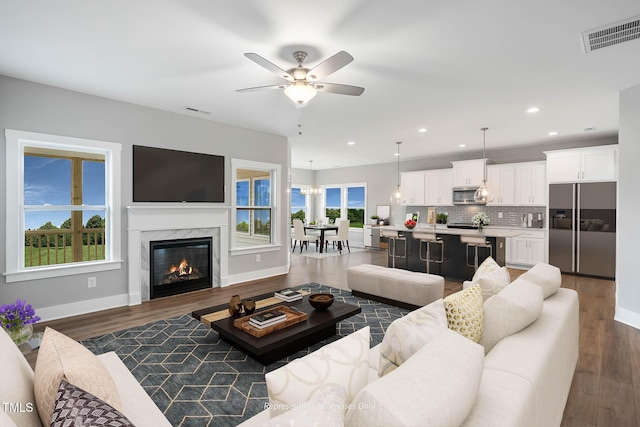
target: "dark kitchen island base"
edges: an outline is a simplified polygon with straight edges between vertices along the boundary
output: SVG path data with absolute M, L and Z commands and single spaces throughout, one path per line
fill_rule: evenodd
M 440 263 L 430 262 L 430 273 L 461 281 L 471 280 L 474 274 L 474 267 L 467 267 L 465 258 L 466 244 L 461 243 L 460 235 L 447 233 L 449 234 L 436 234 L 444 243 L 444 261 Z M 401 232 L 407 239 L 407 251 L 406 258 L 395 258 L 395 267 L 413 271 L 426 273 L 426 262 L 420 259 L 420 241 L 413 238 L 411 231 Z M 499 265 L 504 266 L 506 242 L 504 237 L 485 237 L 493 245 L 493 257 Z M 441 259 L 441 245 L 431 244 L 431 259 Z M 478 247 L 478 264 L 482 263 L 490 254 L 488 249 Z M 397 255 L 403 255 L 403 242 L 397 242 Z M 472 265 L 474 255 L 473 248 L 469 247 L 468 261 Z M 393 267 L 392 257 L 388 255 L 388 267 Z M 422 243 L 422 255 L 425 256 L 425 247 Z

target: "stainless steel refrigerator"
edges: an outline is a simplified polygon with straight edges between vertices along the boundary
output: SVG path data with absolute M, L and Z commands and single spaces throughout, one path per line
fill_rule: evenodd
M 549 184 L 549 263 L 558 267 L 563 272 L 610 278 L 615 278 L 616 226 L 616 182 L 598 183 Z

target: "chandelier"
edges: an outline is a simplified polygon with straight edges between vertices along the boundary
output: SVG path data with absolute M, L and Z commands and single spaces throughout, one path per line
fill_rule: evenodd
M 301 194 L 306 195 L 320 195 L 322 192 L 321 188 L 312 186 L 311 184 L 308 188 L 303 188 L 300 190 Z M 313 175 L 312 164 L 313 160 L 309 160 L 310 165 L 309 170 L 310 168 L 310 173 L 311 181 L 316 181 L 313 179 Z

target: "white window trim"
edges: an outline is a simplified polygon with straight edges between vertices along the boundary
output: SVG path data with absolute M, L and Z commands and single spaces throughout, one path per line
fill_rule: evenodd
M 282 246 L 280 239 L 281 209 L 279 208 L 282 204 L 279 188 L 279 181 L 281 174 L 281 165 L 269 163 L 239 159 L 231 158 L 231 175 L 232 179 L 231 194 L 231 214 L 229 231 L 230 233 L 230 255 L 232 256 L 280 250 Z M 271 243 L 264 245 L 246 246 L 236 247 L 236 231 L 235 227 L 236 215 L 236 195 L 237 169 L 248 169 L 270 171 L 271 177 L 271 211 L 272 215 L 271 226 Z
M 348 219 L 347 210 L 348 210 L 347 189 L 350 187 L 364 187 L 365 194 L 364 207 L 364 217 L 363 228 L 367 223 L 367 202 L 368 196 L 367 185 L 366 182 L 364 183 L 329 184 L 322 185 L 321 209 L 320 212 L 323 217 L 326 209 L 326 190 L 329 188 L 341 188 L 341 206 L 340 219 Z M 362 228 L 358 228 L 350 227 L 350 229 L 357 230 L 362 230 Z
M 121 253 L 120 193 L 121 183 L 121 144 L 94 140 L 5 129 L 6 143 L 6 271 L 4 275 L 7 283 L 40 279 L 111 270 L 120 269 L 122 264 Z M 106 260 L 77 263 L 24 268 L 24 217 L 23 213 L 24 203 L 24 164 L 23 157 L 25 147 L 54 148 L 60 150 L 85 152 L 105 155 L 105 198 L 107 219 L 111 225 L 107 230 L 105 238 L 107 245 Z

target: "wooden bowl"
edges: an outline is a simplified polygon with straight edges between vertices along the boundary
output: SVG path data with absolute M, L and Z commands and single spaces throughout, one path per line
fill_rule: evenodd
M 308 297 L 310 305 L 317 310 L 325 310 L 329 308 L 333 304 L 334 300 L 334 295 L 327 293 L 315 293 L 317 294 L 312 294 Z

